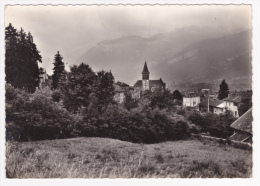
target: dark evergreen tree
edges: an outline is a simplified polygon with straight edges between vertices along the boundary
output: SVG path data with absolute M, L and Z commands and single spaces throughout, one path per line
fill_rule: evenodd
M 5 61 L 5 68 L 6 78 L 6 82 L 14 86 L 15 87 L 17 87 L 19 84 L 18 79 L 19 81 L 18 74 L 19 74 L 18 59 L 17 53 L 18 47 L 18 34 L 16 29 L 10 24 L 5 29 L 5 42 L 6 46 Z
M 53 73 L 54 71 L 52 78 L 52 89 L 58 89 L 56 88 L 60 85 L 59 84 L 61 77 L 65 70 L 64 62 L 62 61 L 63 57 L 60 55 L 59 50 L 55 56 L 54 61 L 53 65 L 54 63 Z
M 183 97 L 181 93 L 177 90 L 176 89 L 173 93 L 173 99 L 176 99 L 182 101 L 183 99 Z
M 225 81 L 225 78 L 220 85 L 220 87 L 218 95 L 218 99 L 222 100 L 223 99 L 227 97 L 228 97 L 229 91 L 228 85 Z
M 6 82 L 10 84 L 15 87 L 24 89 L 30 92 L 36 91 L 34 90 L 39 84 L 39 73 L 38 62 L 42 62 L 40 53 L 37 49 L 36 45 L 33 42 L 33 38 L 30 33 L 26 34 L 22 28 L 18 33 L 11 24 L 5 29 L 6 53 Z

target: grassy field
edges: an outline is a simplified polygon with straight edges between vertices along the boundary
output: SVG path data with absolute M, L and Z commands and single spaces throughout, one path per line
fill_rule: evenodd
M 196 139 L 183 141 L 166 142 L 155 144 L 135 144 L 112 139 L 102 138 L 76 138 L 72 139 L 52 140 L 32 142 L 7 143 L 6 148 L 6 169 L 8 178 L 167 178 L 189 178 L 200 177 L 204 178 L 223 177 L 237 177 L 246 178 L 251 177 L 252 171 L 252 152 L 247 150 L 238 149 L 211 141 L 201 141 Z

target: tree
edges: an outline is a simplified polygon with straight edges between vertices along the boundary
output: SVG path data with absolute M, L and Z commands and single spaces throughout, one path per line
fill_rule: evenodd
M 71 72 L 64 73 L 62 77 L 62 79 L 60 83 L 60 91 L 62 96 L 63 103 L 66 109 L 72 112 L 79 112 L 83 110 L 81 109 L 87 108 L 90 104 L 92 99 L 93 100 L 97 100 L 93 97 L 96 97 L 97 81 L 97 76 L 87 64 L 81 63 L 79 66 L 75 65 L 69 68 Z
M 39 84 L 39 73 L 38 62 L 42 62 L 42 58 L 38 51 L 36 46 L 33 41 L 33 37 L 30 33 L 26 34 L 22 28 L 18 33 L 15 28 L 10 24 L 5 30 L 6 54 L 6 61 L 5 59 L 6 67 L 6 82 L 17 88 L 24 89 L 30 92 L 34 92 L 36 88 Z
M 132 98 L 132 94 L 131 94 L 130 90 L 127 90 L 124 94 L 125 98 L 124 103 L 124 105 L 127 110 L 131 110 L 132 108 L 136 108 L 138 105 L 138 101 Z
M 252 107 L 252 91 L 248 91 L 250 90 L 241 92 L 242 96 L 241 94 L 242 100 L 241 98 L 241 103 L 240 103 L 238 108 L 239 116 L 241 116 Z
M 218 99 L 222 100 L 223 99 L 227 97 L 228 97 L 229 91 L 229 89 L 227 83 L 225 82 L 225 78 L 220 85 L 220 87 L 218 95 Z
M 103 108 L 114 101 L 115 90 L 114 87 L 114 77 L 112 73 L 110 72 L 105 72 L 104 70 L 97 72 L 97 84 L 96 95 L 98 99 L 98 109 L 100 113 L 102 109 Z
M 59 50 L 55 56 L 54 61 L 54 66 L 53 70 L 54 72 L 52 78 L 52 89 L 58 89 L 56 88 L 60 85 L 59 84 L 61 77 L 65 70 L 64 62 L 62 61 L 63 57 L 60 55 Z
M 181 93 L 177 90 L 176 89 L 173 93 L 173 99 L 176 99 L 182 101 L 183 99 L 183 97 Z

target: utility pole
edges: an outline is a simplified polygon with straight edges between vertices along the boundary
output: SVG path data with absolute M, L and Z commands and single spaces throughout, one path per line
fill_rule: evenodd
M 208 91 L 207 95 L 208 105 L 207 110 L 209 113 L 209 93 Z

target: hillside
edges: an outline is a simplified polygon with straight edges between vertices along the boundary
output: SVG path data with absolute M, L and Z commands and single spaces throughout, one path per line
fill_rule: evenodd
M 192 82 L 219 81 L 225 78 L 233 82 L 235 78 L 245 79 L 246 84 L 241 86 L 248 87 L 248 83 L 251 79 L 251 30 L 246 31 L 234 34 L 225 35 L 220 37 L 220 33 L 215 33 L 211 30 L 203 29 L 196 27 L 189 27 L 182 29 L 178 29 L 169 33 L 156 35 L 150 38 L 144 38 L 137 36 L 127 36 L 113 40 L 109 40 L 101 42 L 86 52 L 79 58 L 78 62 L 84 62 L 88 63 L 96 70 L 100 69 L 111 70 L 116 79 L 130 84 L 134 84 L 136 80 L 141 78 L 141 72 L 145 58 L 147 60 L 150 72 L 151 79 L 158 79 L 161 77 L 166 81 L 168 85 L 174 83 Z
M 237 149 L 230 146 L 210 141 L 200 141 L 196 139 L 183 141 L 166 142 L 155 144 L 135 144 L 118 140 L 103 138 L 75 138 L 73 139 L 51 140 L 29 142 L 7 143 L 6 165 L 8 178 L 163 178 L 167 177 L 174 178 L 201 177 L 205 178 L 210 177 L 235 177 L 246 178 L 251 177 L 252 171 L 252 152 L 247 150 Z

